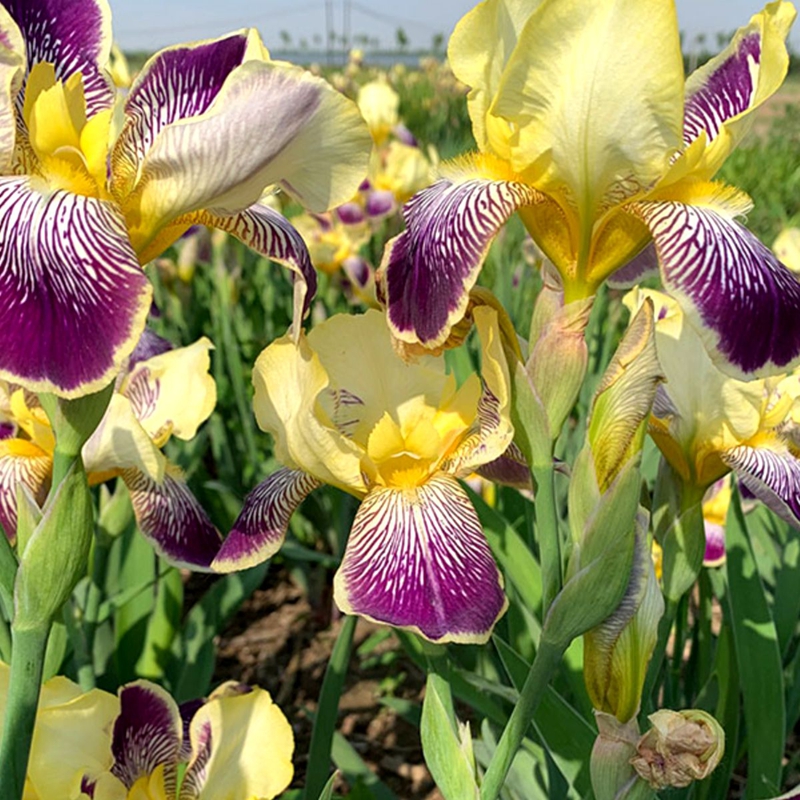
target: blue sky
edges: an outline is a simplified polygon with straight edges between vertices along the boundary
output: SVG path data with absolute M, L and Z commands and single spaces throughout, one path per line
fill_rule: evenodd
M 110 0 L 114 20 L 115 36 L 124 49 L 154 49 L 171 43 L 214 36 L 245 26 L 254 26 L 259 29 L 267 45 L 274 48 L 281 44 L 280 31 L 287 31 L 295 44 L 303 37 L 313 47 L 314 36 L 324 37 L 326 28 L 326 4 L 332 8 L 333 27 L 338 35 L 342 32 L 345 0 Z M 457 21 L 473 4 L 466 0 L 364 0 L 350 0 L 351 30 L 353 34 L 363 33 L 380 39 L 382 45 L 393 46 L 398 26 L 404 27 L 412 46 L 427 46 L 436 32 L 448 35 Z M 699 34 L 707 34 L 710 49 L 716 49 L 716 33 L 732 31 L 762 7 L 757 0 L 676 0 L 680 24 L 690 43 Z M 796 50 L 800 50 L 800 26 L 796 26 L 791 38 Z

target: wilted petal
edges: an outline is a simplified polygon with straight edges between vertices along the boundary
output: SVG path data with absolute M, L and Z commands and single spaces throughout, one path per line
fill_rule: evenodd
M 181 746 L 182 724 L 178 708 L 175 702 L 167 692 L 149 681 L 140 680 L 124 686 L 119 690 L 120 712 L 114 725 L 112 749 L 114 762 L 111 772 L 129 788 L 141 777 L 150 775 L 159 765 L 167 765 L 173 768 L 172 782 L 174 787 L 174 769 Z
M 83 80 L 88 118 L 114 103 L 114 87 L 104 70 L 108 62 L 111 45 L 111 23 L 109 5 L 103 0 L 38 0 L 4 0 L 4 5 L 16 21 L 25 39 L 29 69 L 37 63 L 48 62 L 54 64 L 56 77 L 62 81 L 76 73 L 80 73 Z
M 776 441 L 771 447 L 757 447 L 739 446 L 722 454 L 722 459 L 738 476 L 743 484 L 759 499 L 780 517 L 796 528 L 800 528 L 800 463 L 785 447 Z
M 536 191 L 522 183 L 472 177 L 458 182 L 441 180 L 414 196 L 404 207 L 406 230 L 387 244 L 379 274 L 390 324 L 395 336 L 405 342 L 420 342 L 430 348 L 443 344 L 452 328 L 465 314 L 469 297 L 492 240 L 504 223 L 520 206 L 534 204 L 542 198 Z
M 165 223 L 188 213 L 209 207 L 232 214 L 256 204 L 266 186 L 280 183 L 286 191 L 312 210 L 320 211 L 350 198 L 367 169 L 369 135 L 353 103 L 322 80 L 297 67 L 281 63 L 250 60 L 231 72 L 206 112 L 164 127 L 145 154 L 134 196 L 142 219 L 135 220 L 133 238 L 138 250 L 143 250 Z
M 705 168 L 709 178 L 721 165 L 723 160 L 740 141 L 749 128 L 746 116 L 779 88 L 786 74 L 789 60 L 784 40 L 794 17 L 794 10 L 790 3 L 770 3 L 766 9 L 753 17 L 747 26 L 739 29 L 727 48 L 696 71 L 687 79 L 683 139 L 687 147 L 703 132 L 712 145 L 704 155 Z
M 359 614 L 379 622 L 415 630 L 432 641 L 484 643 L 488 638 L 495 623 L 507 607 L 500 574 L 490 552 L 474 509 L 460 485 L 451 477 L 439 474 L 414 490 L 372 489 L 357 512 L 341 566 L 335 577 L 334 594 L 337 605 L 346 613 Z
M 282 214 L 263 204 L 255 204 L 246 210 L 234 215 L 225 215 L 212 211 L 201 216 L 206 224 L 229 232 L 260 254 L 289 268 L 294 274 L 294 326 L 298 332 L 301 320 L 316 292 L 317 276 L 304 241 L 300 234 Z
M 150 541 L 157 553 L 176 566 L 186 567 L 198 571 L 208 570 L 220 547 L 221 537 L 177 470 L 168 466 L 163 481 L 159 482 L 151 479 L 141 472 L 132 469 L 123 471 L 122 476 L 130 492 L 133 508 L 142 534 Z
M 225 572 L 243 569 L 258 564 L 271 557 L 281 546 L 292 514 L 309 493 L 322 484 L 304 472 L 282 468 L 278 470 L 257 486 L 245 499 L 242 510 L 212 564 L 214 571 Z
M 51 392 L 64 397 L 75 397 L 97 391 L 112 381 L 140 336 L 151 302 L 152 290 L 129 243 L 124 222 L 113 204 L 59 190 L 46 196 L 35 190 L 27 178 L 4 178 L 0 180 L 0 375 L 35 391 Z
M 800 282 L 754 235 L 732 218 L 741 210 L 741 200 L 729 195 L 705 198 L 704 204 L 690 205 L 672 201 L 637 204 L 638 212 L 651 230 L 659 258 L 664 285 L 679 301 L 691 324 L 698 330 L 711 357 L 724 372 L 749 378 L 786 371 L 800 359 Z
M 26 486 L 40 505 L 44 502 L 45 496 L 49 487 L 52 464 L 52 457 L 31 442 L 18 439 L 7 439 L 0 442 L 0 525 L 9 539 L 13 539 L 16 531 L 17 517 L 17 492 L 20 484 Z
M 258 798 L 271 800 L 288 786 L 293 776 L 292 756 L 294 748 L 294 739 L 291 726 L 281 710 L 273 703 L 270 694 L 258 687 L 249 692 L 217 697 L 204 704 L 194 716 L 190 730 L 193 758 L 187 769 L 179 800 L 189 800 L 199 796 L 206 798 Z

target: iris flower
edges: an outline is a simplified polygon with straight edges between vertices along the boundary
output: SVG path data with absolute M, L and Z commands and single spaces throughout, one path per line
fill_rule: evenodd
M 79 800 L 241 800 L 252 798 L 270 800 L 288 787 L 293 774 L 291 758 L 295 744 L 290 724 L 266 691 L 231 682 L 222 686 L 205 702 L 188 703 L 179 707 L 168 693 L 149 681 L 138 681 L 120 688 L 118 710 L 110 748 L 114 763 L 107 772 L 84 773 Z
M 126 371 L 120 375 L 108 408 L 96 431 L 83 447 L 82 456 L 91 485 L 120 476 L 128 487 L 140 530 L 158 552 L 173 563 L 207 570 L 220 545 L 220 536 L 187 485 L 179 469 L 168 462 L 161 449 L 172 435 L 185 440 L 193 438 L 200 424 L 211 414 L 216 402 L 216 384 L 208 372 L 211 343 L 205 338 L 187 347 L 171 349 L 168 343 L 147 332 L 136 348 Z M 24 484 L 38 501 L 43 502 L 50 483 L 54 437 L 46 416 L 33 395 L 19 387 L 4 385 L 0 394 L 6 398 L 7 418 L 17 428 L 13 434 L 0 441 L 0 522 L 10 538 L 16 530 L 18 484 Z
M 309 209 L 322 211 L 351 197 L 366 172 L 370 138 L 355 106 L 321 80 L 296 67 L 271 60 L 255 30 L 245 30 L 216 39 L 164 49 L 148 60 L 123 101 L 118 100 L 108 69 L 111 44 L 110 12 L 106 0 L 2 0 L 0 7 L 0 377 L 35 391 L 75 397 L 99 390 L 113 380 L 141 334 L 151 302 L 151 288 L 140 266 L 159 254 L 193 224 L 202 223 L 228 231 L 259 252 L 288 266 L 295 274 L 295 326 L 316 280 L 302 240 L 282 216 L 258 201 L 267 186 L 278 185 Z
M 788 57 L 784 41 L 795 14 L 792 4 L 774 1 L 735 34 L 730 46 L 684 81 L 678 25 L 673 0 L 484 0 L 459 22 L 449 42 L 449 60 L 457 77 L 470 87 L 468 106 L 478 152 L 440 166 L 441 180 L 415 196 L 405 207 L 407 229 L 386 249 L 379 279 L 394 336 L 403 341 L 438 348 L 461 317 L 493 237 L 513 213 L 518 211 L 531 236 L 560 272 L 567 302 L 593 295 L 604 280 L 654 244 L 663 284 L 680 302 L 711 353 L 735 375 L 783 371 L 800 355 L 800 283 L 737 219 L 749 209 L 749 198 L 736 190 L 710 180 L 745 133 L 753 111 L 779 87 L 787 71 Z
M 509 379 L 495 310 L 482 306 L 472 311 L 482 344 L 482 381 L 475 373 L 458 388 L 452 375 L 445 374 L 443 359 L 426 356 L 414 364 L 406 364 L 394 351 L 384 314 L 374 310 L 360 316 L 335 316 L 301 337 L 298 347 L 286 336 L 263 350 L 254 367 L 255 411 L 259 426 L 274 436 L 276 456 L 284 466 L 252 491 L 212 566 L 221 571 L 240 569 L 264 561 L 280 548 L 292 512 L 313 489 L 328 483 L 361 499 L 334 586 L 334 597 L 340 609 L 383 623 L 414 630 L 433 641 L 484 642 L 507 605 L 502 579 L 492 557 L 476 513 L 458 480 L 499 457 L 510 444 L 514 433 L 509 418 Z
M 662 293 L 648 290 L 635 290 L 625 299 L 628 305 L 636 307 L 646 295 L 654 301 L 656 313 L 656 344 L 666 383 L 659 387 L 650 420 L 650 434 L 668 462 L 686 484 L 703 491 L 732 471 L 747 489 L 777 514 L 795 527 L 800 527 L 800 374 L 796 373 L 749 381 L 737 380 L 718 370 L 702 347 L 698 336 L 675 301 Z

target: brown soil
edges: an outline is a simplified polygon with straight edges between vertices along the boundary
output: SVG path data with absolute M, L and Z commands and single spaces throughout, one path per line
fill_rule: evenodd
M 295 775 L 292 787 L 304 786 L 312 725 L 306 710 L 314 712 L 328 659 L 341 626 L 341 619 L 333 619 L 329 601 L 320 609 L 312 609 L 302 590 L 293 583 L 286 572 L 269 572 L 264 585 L 242 607 L 218 643 L 218 660 L 214 684 L 230 678 L 258 685 L 268 690 L 292 723 L 295 736 Z M 345 687 L 340 701 L 337 728 L 379 778 L 402 800 L 442 800 L 425 766 L 416 727 L 378 701 L 390 689 L 393 696 L 420 703 L 424 695 L 425 676 L 403 653 L 398 642 L 392 635 L 361 658 L 357 652 L 359 646 L 371 635 L 386 628 L 358 620 Z M 340 777 L 335 789 L 344 794 L 349 788 L 345 780 Z

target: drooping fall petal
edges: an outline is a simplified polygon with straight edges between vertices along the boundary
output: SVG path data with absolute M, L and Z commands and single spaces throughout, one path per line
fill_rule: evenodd
M 372 489 L 357 512 L 342 564 L 334 580 L 334 598 L 343 612 L 360 614 L 379 622 L 416 630 L 431 641 L 486 642 L 497 620 L 507 607 L 502 581 L 485 539 L 475 511 L 460 485 L 450 476 L 439 474 L 412 490 Z
M 214 560 L 211 567 L 216 571 L 223 572 L 244 569 L 262 562 L 273 555 L 280 547 L 283 542 L 291 515 L 307 495 L 321 484 L 314 478 L 301 471 L 282 468 L 272 474 L 246 496 L 242 510 Z
M 130 245 L 123 218 L 112 203 L 63 191 L 41 194 L 31 178 L 0 178 L 0 368 L 0 376 L 38 392 L 44 391 L 70 398 L 97 391 L 113 380 L 141 334 L 151 302 L 152 290 Z

